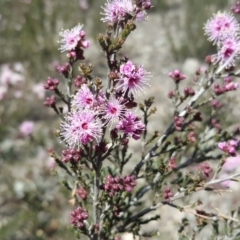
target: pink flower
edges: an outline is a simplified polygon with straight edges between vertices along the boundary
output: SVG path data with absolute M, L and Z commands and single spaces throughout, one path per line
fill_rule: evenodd
M 57 89 L 60 82 L 58 79 L 51 79 L 49 76 L 45 84 L 44 85 L 44 89 L 54 91 Z
M 204 27 L 206 35 L 208 35 L 208 39 L 214 43 L 214 44 L 218 43 L 224 39 L 228 38 L 229 37 L 234 37 L 238 34 L 239 30 L 239 26 L 238 22 L 231 13 L 221 12 L 216 13 L 211 19 L 208 20 Z
M 89 47 L 89 41 L 85 40 L 85 32 L 81 30 L 83 26 L 83 25 L 78 24 L 78 25 L 71 29 L 63 30 L 59 34 L 62 38 L 60 42 L 61 43 L 61 47 L 59 49 L 61 52 L 74 50 L 75 49 L 78 47 L 87 48 Z
M 62 162 L 66 163 L 69 162 L 73 163 L 74 164 L 81 160 L 82 157 L 84 152 L 83 151 L 80 147 L 78 150 L 74 149 L 68 149 L 62 150 Z
M 127 192 L 131 192 L 132 190 L 136 185 L 136 177 L 133 175 L 123 177 L 125 178 L 118 177 L 120 176 L 113 177 L 110 175 L 108 175 L 105 180 L 105 184 L 103 186 L 104 190 L 111 196 L 113 196 L 117 193 L 121 193 L 125 191 Z
M 225 161 L 224 165 L 223 165 L 222 169 L 227 172 L 231 172 L 235 170 L 240 167 L 240 155 L 235 156 L 237 157 L 228 157 Z
M 222 107 L 224 105 L 219 101 L 214 99 L 211 101 L 211 105 L 214 109 L 218 109 Z
M 78 208 L 70 213 L 71 215 L 70 223 L 76 227 L 81 228 L 84 226 L 84 220 L 88 219 L 89 214 L 88 216 L 87 210 L 86 212 L 83 208 L 79 207 Z
M 198 170 L 201 170 L 203 174 L 207 177 L 209 177 L 213 170 L 209 165 L 207 162 L 202 162 L 204 163 L 199 164 L 198 168 L 200 169 Z
M 171 72 L 168 74 L 170 78 L 171 78 L 175 81 L 174 82 L 178 83 L 186 78 L 186 76 L 178 70 L 177 69 L 175 70 L 172 72 Z
M 48 107 L 55 107 L 56 103 L 56 99 L 54 95 L 53 95 L 49 97 L 46 97 L 45 102 L 44 100 L 44 105 Z
M 218 144 L 218 148 L 222 150 L 222 151 L 227 153 L 231 155 L 231 156 L 235 156 L 236 154 L 236 147 L 238 146 L 238 142 L 234 140 L 230 140 L 227 142 L 219 142 Z
M 19 126 L 19 130 L 21 134 L 25 137 L 31 135 L 34 130 L 34 124 L 35 126 L 34 122 L 30 121 L 25 121 Z
M 78 189 L 77 188 L 76 193 L 82 198 L 80 199 L 86 200 L 88 195 L 87 191 L 82 187 Z
M 61 135 L 64 141 L 73 149 L 76 145 L 79 149 L 79 146 L 88 144 L 90 142 L 94 140 L 98 143 L 100 142 L 102 135 L 102 124 L 99 119 L 97 119 L 95 114 L 93 111 L 87 110 L 83 110 L 80 112 L 73 112 L 68 115 L 65 120 L 61 125 Z
M 32 88 L 32 92 L 36 95 L 38 99 L 44 99 L 45 95 L 45 91 L 42 83 L 37 83 L 39 84 L 35 84 Z
M 150 73 L 146 71 L 140 66 L 133 65 L 132 61 L 128 61 L 128 62 L 121 65 L 120 68 L 120 72 L 121 76 L 119 80 L 118 79 L 118 84 L 117 88 L 118 90 L 122 90 L 124 93 L 128 91 L 128 94 L 136 94 L 139 92 L 143 92 L 146 86 L 149 86 L 148 82 L 150 77 Z
M 168 187 L 164 190 L 163 195 L 164 198 L 166 202 L 167 200 L 169 202 L 174 195 L 169 187 Z
M 18 72 L 13 71 L 11 67 L 7 64 L 3 64 L 5 65 L 2 65 L 0 73 L 0 82 L 4 85 L 15 85 L 19 83 L 24 81 L 24 79 L 23 75 L 18 73 Z
M 118 124 L 116 128 L 119 130 L 123 131 L 126 134 L 130 136 L 134 139 L 136 140 L 140 139 L 141 135 L 144 131 L 145 129 L 145 125 L 143 124 L 138 116 L 131 112 L 126 112 L 124 119 L 121 120 Z
M 136 20 L 139 21 L 145 20 L 145 11 L 141 10 L 140 11 L 136 11 L 136 6 L 134 5 L 132 0 L 107 0 L 107 2 L 104 7 L 101 8 L 105 11 L 101 14 L 105 16 L 101 19 L 104 22 L 109 22 L 115 24 L 116 24 L 121 21 L 124 21 L 130 18 L 128 17 L 130 16 L 132 17 L 136 15 Z
M 233 5 L 231 8 L 232 12 L 236 14 L 240 14 L 240 1 L 237 1 L 234 7 Z
M 93 93 L 90 90 L 86 84 L 83 84 L 79 90 L 76 94 L 72 102 L 72 106 L 73 108 L 78 110 L 86 108 L 89 108 L 93 106 L 95 100 L 94 97 Z
M 213 59 L 215 64 L 218 63 L 221 65 L 225 65 L 225 68 L 229 68 L 233 66 L 235 66 L 235 62 L 238 57 L 239 57 L 240 49 L 240 44 L 239 40 L 233 37 L 232 38 L 228 38 L 222 41 L 220 49 L 217 54 L 213 55 Z
M 238 89 L 239 85 L 237 82 L 231 82 L 225 85 L 225 89 L 228 91 L 233 91 Z
M 107 124 L 109 121 L 111 124 L 115 122 L 124 117 L 125 109 L 125 107 L 122 103 L 121 105 L 121 101 L 115 98 L 111 98 L 107 103 L 105 108 L 104 111 L 104 116 L 103 116 L 106 120 Z

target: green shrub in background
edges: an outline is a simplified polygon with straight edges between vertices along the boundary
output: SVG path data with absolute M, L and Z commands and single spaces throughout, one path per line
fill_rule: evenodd
M 87 0 L 89 7 L 85 10 L 80 8 L 79 0 L 65 1 L 35 0 L 2 0 L 0 3 L 0 8 L 5 10 L 1 11 L 0 34 L 0 48 L 1 50 L 0 63 L 21 61 L 29 67 L 30 75 L 37 79 L 46 76 L 46 71 L 50 71 L 49 62 L 54 62 L 57 55 L 57 43 L 59 31 L 63 28 L 71 28 L 77 22 L 85 24 L 92 30 L 88 34 L 95 38 L 102 26 L 99 20 L 100 16 L 99 12 L 100 6 L 104 4 L 104 0 L 95 1 L 93 0 Z M 172 51 L 176 59 L 192 56 L 202 58 L 211 47 L 203 38 L 203 35 L 198 35 L 202 28 L 202 24 L 209 17 L 210 13 L 218 9 L 224 9 L 227 5 L 229 1 L 211 0 L 155 0 L 153 3 L 155 7 L 153 15 L 158 11 L 167 25 L 175 26 L 172 32 L 167 33 L 172 43 Z M 180 28 L 180 33 L 175 30 Z M 172 14 L 173 10 L 177 14 Z
M 4 9 L 1 14 L 0 33 L 0 49 L 2 49 L 0 59 L 0 63 L 20 61 L 28 65 L 31 75 L 37 78 L 47 75 L 45 71 L 49 68 L 49 62 L 54 62 L 58 53 L 56 45 L 57 45 L 59 31 L 63 28 L 71 28 L 75 22 L 84 23 L 94 15 L 94 17 L 99 18 L 99 6 L 102 1 L 89 1 L 89 9 L 85 10 L 80 8 L 78 0 L 66 1 L 33 0 L 4 0 L 0 2 L 0 9 Z M 97 23 L 93 26 L 99 25 L 99 19 Z
M 201 0 L 203 1 L 195 0 L 183 0 L 175 1 L 175 4 L 171 4 L 167 5 L 167 0 L 158 2 L 165 2 L 165 6 L 168 5 L 168 11 L 163 13 L 163 21 L 165 26 L 167 30 L 169 41 L 171 45 L 172 52 L 176 60 L 182 60 L 188 57 L 194 57 L 202 59 L 209 53 L 213 53 L 214 49 L 209 42 L 205 41 L 203 29 L 203 23 L 210 17 L 213 12 L 220 10 L 226 9 L 228 5 L 228 1 L 210 0 Z

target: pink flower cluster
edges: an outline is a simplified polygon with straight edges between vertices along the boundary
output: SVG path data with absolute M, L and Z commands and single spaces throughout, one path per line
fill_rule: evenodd
M 211 125 L 218 130 L 221 130 L 222 128 L 219 120 L 214 118 L 212 118 L 211 121 Z
M 138 67 L 129 61 L 120 66 L 120 78 L 116 80 L 114 90 L 108 98 L 100 91 L 97 92 L 94 87 L 90 88 L 86 83 L 81 84 L 80 88 L 74 96 L 71 103 L 72 107 L 72 111 L 65 119 L 61 126 L 61 135 L 64 140 L 71 148 L 78 147 L 85 145 L 94 140 L 99 144 L 102 136 L 102 129 L 108 124 L 110 129 L 115 126 L 118 131 L 122 131 L 125 135 L 129 136 L 136 140 L 140 139 L 141 135 L 145 130 L 145 126 L 137 115 L 133 112 L 127 109 L 134 107 L 131 103 L 131 99 L 136 92 L 143 91 L 144 86 L 148 85 L 147 81 L 149 74 L 142 67 Z
M 213 172 L 213 169 L 209 166 L 210 165 L 206 162 L 199 164 L 198 169 L 199 167 L 199 171 L 200 169 L 206 177 L 208 177 L 211 175 L 209 174 Z
M 115 24 L 122 22 L 124 22 L 129 19 L 135 18 L 138 21 L 142 21 L 146 19 L 146 14 L 145 10 L 149 10 L 152 6 L 150 0 L 141 0 L 139 4 L 135 5 L 132 0 L 107 0 L 107 2 L 104 7 L 101 8 L 105 11 L 101 14 L 105 16 L 101 19 L 104 22 Z
M 61 52 L 68 51 L 71 57 L 75 57 L 80 53 L 81 53 L 80 49 L 82 48 L 84 49 L 88 48 L 90 44 L 88 40 L 85 40 L 85 33 L 82 29 L 83 25 L 78 24 L 78 25 L 71 29 L 63 30 L 59 33 L 62 38 L 60 42 L 61 43 L 61 47 L 59 49 Z M 77 58 L 80 59 L 82 58 Z
M 240 49 L 239 32 L 240 30 L 238 21 L 234 17 L 231 13 L 219 12 L 212 17 L 212 18 L 208 20 L 204 27 L 206 35 L 208 36 L 208 39 L 218 46 L 218 50 L 217 54 L 213 55 L 213 62 L 218 63 L 225 66 L 225 68 L 229 68 L 235 65 L 235 60 L 239 57 Z
M 30 121 L 24 121 L 24 123 L 23 121 L 19 127 L 19 130 L 21 134 L 25 137 L 29 136 L 33 133 L 35 125 L 34 122 Z
M 221 102 L 215 99 L 214 98 L 211 102 L 211 106 L 215 109 L 220 109 L 223 105 Z
M 239 85 L 237 82 L 233 82 L 231 77 L 228 77 L 224 78 L 224 85 L 222 86 L 218 85 L 220 84 L 215 84 L 214 87 L 214 91 L 216 95 L 220 95 L 230 91 L 234 91 L 238 89 Z
M 238 146 L 238 141 L 234 140 L 230 140 L 227 142 L 222 142 L 218 143 L 218 148 L 224 152 L 225 152 L 232 156 L 236 156 L 236 149 Z
M 84 220 L 88 219 L 88 215 L 87 210 L 86 212 L 83 208 L 79 207 L 78 208 L 70 213 L 71 216 L 70 223 L 74 226 L 78 228 L 83 228 L 84 226 Z
M 238 89 L 239 85 L 237 82 L 231 82 L 226 84 L 223 86 L 218 85 L 220 84 L 215 84 L 214 87 L 214 92 L 216 95 L 220 95 L 230 91 L 234 91 Z
M 109 122 L 111 125 L 112 127 L 112 124 L 117 122 L 122 119 L 126 118 L 125 113 L 126 115 L 126 108 L 122 101 L 115 98 L 110 98 L 106 103 L 105 109 L 103 111 L 104 115 L 103 118 L 105 118 L 107 123 Z
M 173 157 L 172 156 L 169 160 L 168 166 L 172 169 L 176 169 L 177 165 L 176 164 L 176 159 Z
M 54 107 L 56 103 L 56 99 L 55 96 L 49 96 L 51 97 L 46 97 L 45 102 L 44 100 L 44 105 L 48 107 Z
M 79 90 L 74 97 L 73 102 L 72 100 L 72 105 L 74 109 L 79 110 L 86 108 L 86 109 L 90 109 L 94 104 L 96 100 L 93 94 L 86 84 L 83 84 Z
M 187 77 L 185 75 L 178 70 L 173 70 L 175 71 L 171 72 L 168 74 L 170 78 L 171 78 L 175 81 L 173 82 L 180 83 L 178 82 L 182 81 Z
M 0 66 L 0 101 L 9 97 L 10 88 L 12 91 L 13 89 L 12 94 L 14 98 L 18 98 L 22 96 L 22 92 L 23 91 L 19 90 L 19 86 L 23 83 L 24 79 L 24 75 L 23 77 L 24 70 L 23 67 L 20 63 L 16 63 L 11 66 L 8 64 L 4 64 Z
M 128 93 L 128 95 L 132 94 L 136 94 L 140 92 L 144 92 L 146 86 L 149 86 L 148 82 L 150 77 L 150 73 L 144 70 L 141 66 L 137 66 L 132 63 L 131 61 L 127 61 L 127 62 L 121 65 L 120 68 L 120 79 L 118 79 L 117 90 L 120 90 L 124 92 L 124 93 Z
M 44 89 L 53 91 L 56 90 L 59 84 L 59 80 L 57 79 L 52 79 L 49 77 L 44 85 Z
M 190 87 L 185 87 L 184 89 L 184 93 L 186 97 L 193 96 L 195 95 L 195 91 Z
M 145 129 L 145 125 L 143 124 L 138 116 L 131 112 L 127 112 L 125 115 L 125 116 L 118 124 L 116 128 L 119 130 L 123 131 L 125 134 L 131 136 L 132 138 L 136 140 L 140 139 L 141 136 Z
M 191 143 L 195 143 L 196 141 L 196 136 L 194 132 L 192 130 L 187 136 L 188 141 Z
M 77 188 L 76 192 L 78 196 L 80 196 L 81 199 L 86 200 L 88 195 L 87 191 L 82 187 L 78 189 Z
M 74 79 L 74 83 L 76 88 L 80 88 L 82 85 L 87 83 L 86 79 L 83 77 L 79 75 Z
M 183 128 L 184 123 L 185 119 L 183 117 L 175 116 L 174 117 L 174 124 L 175 128 L 177 131 L 181 131 Z
M 81 148 L 77 150 L 75 149 L 66 149 L 62 151 L 62 162 L 67 163 L 67 162 L 76 163 L 81 160 L 81 159 L 83 155 L 83 151 Z
M 237 1 L 235 5 L 236 6 L 234 6 L 231 8 L 232 12 L 236 14 L 240 14 L 240 1 Z
M 125 191 L 130 192 L 132 191 L 133 187 L 137 186 L 136 185 L 136 178 L 134 175 L 128 176 L 123 177 L 125 178 L 117 177 L 113 177 L 110 175 L 109 174 L 106 178 L 105 183 L 103 187 L 105 191 L 107 191 L 110 196 L 114 196 L 116 192 L 117 193 L 121 193 Z
M 69 72 L 69 71 L 71 67 L 69 63 L 65 63 L 67 64 L 60 66 L 62 65 L 59 65 L 56 67 L 57 71 L 65 77 L 68 78 Z
M 134 95 L 140 92 L 144 92 L 145 87 L 149 86 L 150 73 L 145 70 L 142 66 L 138 66 L 129 61 L 120 63 L 122 64 L 109 75 L 109 79 L 113 91 L 105 93 L 97 88 L 95 84 L 89 84 L 88 80 L 81 76 L 77 76 L 74 80 L 75 86 L 77 89 L 76 93 L 71 97 L 71 110 L 64 120 L 61 125 L 60 134 L 61 139 L 72 149 L 76 148 L 78 149 L 82 146 L 94 141 L 98 145 L 100 144 L 106 127 L 110 129 L 116 129 L 116 134 L 118 137 L 118 131 L 123 133 L 124 137 L 130 136 L 137 141 L 145 130 L 145 126 L 137 115 L 130 110 L 136 106 L 134 99 Z M 81 60 L 79 53 L 83 54 L 83 49 L 88 47 L 89 43 L 85 38 L 85 33 L 82 29 L 82 25 L 78 25 L 72 29 L 63 31 L 59 34 L 62 36 L 60 51 L 68 51 L 69 62 L 62 66 L 58 66 L 58 70 L 65 78 L 69 78 L 69 73 L 73 63 L 78 60 Z M 127 19 L 134 18 L 139 19 L 145 15 L 145 11 L 152 7 L 149 0 L 144 0 L 138 1 L 135 5 L 132 0 L 109 0 L 105 6 L 104 11 L 105 16 L 104 21 L 108 21 L 116 23 L 122 20 L 126 17 Z M 56 91 L 59 83 L 58 79 L 53 79 L 49 78 L 44 86 L 45 89 Z M 53 107 L 55 111 L 58 111 L 54 97 L 48 97 L 44 103 L 46 106 Z M 68 158 L 64 157 L 65 162 L 70 161 Z
M 163 196 L 165 200 L 169 202 L 171 197 L 175 196 L 174 195 L 171 191 L 169 187 L 167 187 L 164 191 Z
M 96 112 L 86 109 L 84 109 L 80 111 L 74 111 L 70 112 L 68 116 L 65 117 L 65 121 L 62 122 L 61 127 L 61 132 L 60 134 L 64 140 L 70 147 L 74 149 L 75 147 L 79 148 L 81 145 L 85 145 L 94 140 L 98 143 L 100 142 L 102 135 L 102 126 L 103 126 L 99 118 L 97 118 Z

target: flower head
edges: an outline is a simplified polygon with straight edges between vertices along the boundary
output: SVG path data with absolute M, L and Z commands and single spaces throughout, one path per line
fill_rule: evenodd
M 117 89 L 122 90 L 124 93 L 128 91 L 129 94 L 136 94 L 139 92 L 143 92 L 146 86 L 149 86 L 148 82 L 150 77 L 150 73 L 144 70 L 141 66 L 137 66 L 135 65 L 130 61 L 128 61 L 128 62 L 121 65 L 120 68 L 120 72 L 121 76 L 119 80 L 118 79 L 118 84 Z
M 65 120 L 61 125 L 61 134 L 60 134 L 64 141 L 72 148 L 76 146 L 79 148 L 80 145 L 85 145 L 94 140 L 98 143 L 100 142 L 102 134 L 102 124 L 98 118 L 97 120 L 95 113 L 92 111 L 86 109 L 79 112 L 72 112 L 67 116 Z
M 76 94 L 72 102 L 72 105 L 74 109 L 78 109 L 90 108 L 94 103 L 94 96 L 93 94 L 86 84 L 83 84 L 79 90 Z
M 76 49 L 76 47 L 88 48 L 89 46 L 89 41 L 85 40 L 85 32 L 83 31 L 82 30 L 83 25 L 78 24 L 78 25 L 71 29 L 62 30 L 59 35 L 62 37 L 61 42 L 60 40 L 61 45 L 62 46 L 58 49 L 62 52 L 66 51 L 70 51 Z
M 214 42 L 214 44 L 218 43 L 224 39 L 229 38 L 227 37 L 232 37 L 236 36 L 239 31 L 239 25 L 237 21 L 231 13 L 221 12 L 216 13 L 211 19 L 208 20 L 204 27 L 206 35 L 208 35 L 209 40 Z
M 227 142 L 219 142 L 218 144 L 218 148 L 224 152 L 227 153 L 232 156 L 236 156 L 236 148 L 237 148 L 239 143 L 237 142 L 239 141 L 234 140 L 230 140 Z
M 67 162 L 76 163 L 80 160 L 83 155 L 83 151 L 80 147 L 78 150 L 74 149 L 66 149 L 62 151 L 62 162 L 67 163 Z
M 136 140 L 140 139 L 141 135 L 144 131 L 145 130 L 145 126 L 141 121 L 139 117 L 132 112 L 126 112 L 125 116 L 118 124 L 116 128 L 119 130 L 123 131 L 126 134 L 132 137 L 132 138 Z
M 185 74 L 181 73 L 180 71 L 176 69 L 177 70 L 175 70 L 172 72 L 171 72 L 168 74 L 170 78 L 171 78 L 175 81 L 173 82 L 179 83 L 179 82 L 184 80 L 186 78 Z
M 240 1 L 237 1 L 235 5 L 231 7 L 232 12 L 236 14 L 240 14 Z
M 135 175 L 133 175 L 125 176 L 124 178 L 118 177 L 120 176 L 113 177 L 110 175 L 108 175 L 105 180 L 105 183 L 103 187 L 106 192 L 111 196 L 113 196 L 117 193 L 121 193 L 125 191 L 127 192 L 131 192 L 132 190 L 136 185 L 136 179 Z
M 101 20 L 104 22 L 109 22 L 115 24 L 121 21 L 127 20 L 129 16 L 133 16 L 136 15 L 136 20 L 141 21 L 141 20 L 145 20 L 145 11 L 142 10 L 137 12 L 136 10 L 136 6 L 134 5 L 132 0 L 108 0 L 104 7 L 101 8 L 105 11 L 102 13 L 104 16 Z
M 124 103 L 123 105 L 121 102 L 121 101 L 115 98 L 111 98 L 107 103 L 105 108 L 104 111 L 104 116 L 103 116 L 106 120 L 106 121 L 111 123 L 111 124 L 115 122 L 124 117 L 125 109 Z
M 214 55 L 213 58 L 215 64 L 218 63 L 221 65 L 225 65 L 225 68 L 229 68 L 235 65 L 235 62 L 238 57 L 239 57 L 240 49 L 240 41 L 237 39 L 233 37 L 232 38 L 228 38 L 222 41 L 220 49 L 217 54 Z
M 81 228 L 84 226 L 84 220 L 88 219 L 88 215 L 87 210 L 86 212 L 83 208 L 79 207 L 78 208 L 70 213 L 71 215 L 70 223 L 76 227 Z
M 209 165 L 207 162 L 202 162 L 204 163 L 199 164 L 198 168 L 200 169 L 198 170 L 201 170 L 203 174 L 207 177 L 209 177 L 213 170 Z

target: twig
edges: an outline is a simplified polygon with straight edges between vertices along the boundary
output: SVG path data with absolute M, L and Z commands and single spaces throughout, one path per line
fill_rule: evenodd
M 204 184 L 204 188 L 208 188 L 206 187 L 219 183 L 229 180 L 233 180 L 234 179 L 236 181 L 234 178 L 240 176 L 240 172 L 238 172 L 234 174 L 220 179 L 212 180 L 211 181 Z
M 155 152 L 162 144 L 168 137 L 170 135 L 175 131 L 174 128 L 174 123 L 172 122 L 168 127 L 164 134 L 158 139 L 157 143 L 153 146 L 143 159 L 141 159 L 135 167 L 131 174 L 138 174 L 143 165 L 153 157 Z M 184 117 L 188 114 L 188 110 L 190 106 L 191 108 L 194 104 L 202 95 L 212 84 L 214 82 L 214 78 L 212 75 L 209 79 L 206 84 L 204 84 L 205 78 L 205 76 L 201 79 L 202 85 L 198 91 L 190 100 L 185 108 L 179 115 L 179 117 Z
M 135 221 L 143 216 L 148 213 L 156 209 L 165 205 L 171 205 L 173 204 L 168 204 L 186 196 L 185 192 L 186 192 L 185 188 L 182 192 L 177 192 L 174 197 L 170 198 L 170 200 L 169 202 L 165 201 L 162 201 L 154 205 L 144 209 L 138 213 L 129 218 L 128 220 L 114 230 L 116 232 L 123 232 L 128 224 Z M 203 184 L 205 185 L 197 190 L 198 191 L 205 190 L 206 188 L 210 186 L 224 181 L 233 179 L 236 177 L 240 176 L 240 172 L 239 172 L 232 175 L 219 179 L 215 180 L 211 180 L 210 182 Z M 228 220 L 236 221 L 236 219 L 234 219 L 222 214 L 220 214 L 220 211 L 216 209 L 219 213 L 219 217 L 221 217 L 225 219 L 230 219 Z M 149 189 L 150 186 L 146 186 L 140 193 L 139 195 L 141 195 L 141 196 L 146 193 Z M 140 197 L 137 196 L 131 203 L 131 205 L 134 205 Z M 200 216 L 198 217 L 202 217 L 202 215 L 195 213 L 194 214 Z M 185 210 L 183 207 L 182 210 Z M 142 191 L 143 193 L 142 195 L 141 193 Z M 206 218 L 209 219 L 209 218 L 210 217 Z

